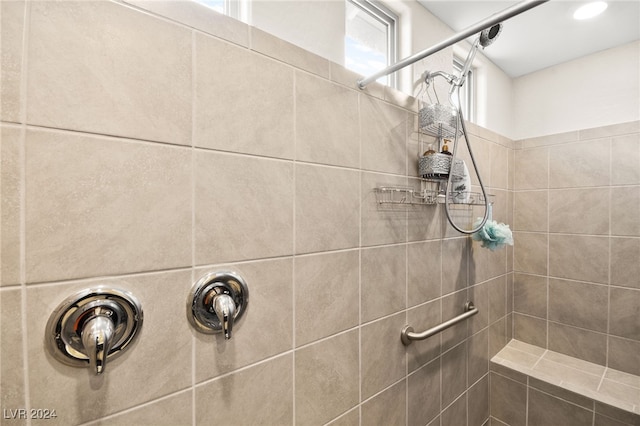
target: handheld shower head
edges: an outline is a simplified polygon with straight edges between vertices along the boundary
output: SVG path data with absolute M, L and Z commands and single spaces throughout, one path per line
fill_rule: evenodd
M 485 48 L 494 42 L 497 38 L 501 32 L 503 27 L 502 22 L 493 26 L 482 31 L 479 37 L 479 42 L 482 47 Z
M 479 47 L 485 48 L 494 42 L 502 31 L 503 25 L 501 22 L 482 31 L 477 38 L 468 54 L 464 64 L 463 69 L 458 80 L 455 85 L 460 86 L 464 83 L 467 74 L 475 57 L 477 51 Z M 454 90 L 452 85 L 450 93 Z

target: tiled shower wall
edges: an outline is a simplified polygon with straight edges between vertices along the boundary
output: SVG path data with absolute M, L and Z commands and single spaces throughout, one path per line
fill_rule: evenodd
M 516 245 L 514 249 L 514 338 L 548 349 L 640 376 L 640 122 L 631 122 L 607 127 L 589 129 L 516 142 L 514 185 L 514 224 Z
M 364 92 L 355 88 L 356 76 L 340 67 L 236 21 L 212 13 L 207 21 L 186 3 L 156 3 L 160 10 L 187 25 L 119 3 L 106 1 L 44 2 L 2 1 L 2 153 L 1 409 L 56 409 L 56 420 L 0 419 L 3 424 L 76 424 L 95 421 L 113 424 L 251 424 L 333 424 L 482 425 L 488 418 L 488 359 L 510 339 L 512 249 L 492 253 L 451 231 L 439 206 L 382 211 L 375 202 L 374 186 L 416 185 L 415 100 L 374 84 Z M 138 342 L 121 357 L 108 364 L 105 375 L 92 379 L 87 370 L 63 366 L 44 351 L 44 326 L 54 307 L 75 291 L 100 285 L 132 291 L 143 304 L 146 319 Z M 191 284 L 207 271 L 233 268 L 249 282 L 251 303 L 230 341 L 194 332 L 186 319 L 186 300 Z M 471 125 L 476 154 L 486 183 L 496 196 L 495 217 L 510 223 L 513 153 L 511 141 Z M 418 331 L 460 314 L 465 300 L 473 299 L 481 313 L 436 337 L 404 347 L 400 342 L 400 330 L 408 322 Z

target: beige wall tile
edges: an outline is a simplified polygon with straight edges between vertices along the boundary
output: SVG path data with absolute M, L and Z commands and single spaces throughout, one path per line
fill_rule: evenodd
M 327 424 L 331 426 L 360 426 L 360 408 L 359 406 L 340 416 L 333 421 Z
M 607 332 L 608 326 L 608 287 L 603 285 L 597 285 L 549 278 L 549 291 L 548 320 L 601 332 Z
M 360 167 L 360 137 L 358 93 L 331 82 L 300 72 L 296 72 L 296 160 L 350 167 Z
M 611 234 L 625 236 L 640 236 L 640 186 L 628 186 L 630 187 L 611 188 Z
M 609 333 L 618 336 L 640 341 L 640 290 L 610 287 L 610 320 Z
M 507 249 L 503 247 L 494 251 L 482 247 L 482 243 L 477 241 L 470 241 L 471 253 L 469 264 L 469 284 L 474 284 L 486 281 L 505 274 L 507 271 Z
M 396 313 L 406 308 L 407 268 L 406 245 L 393 246 L 365 249 L 361 250 L 361 323 L 368 322 L 381 317 Z
M 440 335 L 435 335 L 425 340 L 413 342 L 406 347 L 408 367 L 408 371 L 414 371 L 419 368 L 430 362 L 439 356 L 441 347 L 440 342 Z M 443 322 L 441 311 L 441 304 L 440 300 L 436 300 L 407 311 L 407 325 L 411 326 L 415 332 L 421 332 L 430 328 L 438 325 Z
M 456 238 L 442 241 L 442 295 L 466 288 L 468 284 L 468 247 L 470 243 L 467 238 Z
M 507 317 L 506 317 L 491 324 L 489 328 L 489 359 L 493 358 L 500 350 L 502 350 L 507 343 L 510 339 L 507 338 Z M 509 331 L 511 328 L 509 326 Z
M 193 394 L 191 390 L 187 390 L 179 393 L 153 402 L 153 403 L 104 419 L 89 423 L 87 426 L 93 426 L 112 425 L 116 424 L 123 425 L 150 426 L 177 426 L 182 425 L 187 426 L 192 424 L 192 406 Z
M 570 235 L 560 235 L 550 234 L 549 239 L 549 276 L 601 283 L 607 283 L 609 267 L 608 262 L 609 246 L 607 237 Z
M 490 183 L 493 188 L 508 189 L 509 161 L 510 148 L 497 144 L 490 144 L 491 166 L 491 172 Z
M 178 391 L 192 385 L 192 339 L 187 320 L 176 321 L 171 319 L 171 313 L 184 312 L 186 295 L 190 286 L 190 271 L 186 270 L 115 278 L 104 278 L 59 285 L 35 286 L 27 289 L 27 300 L 38 306 L 38 310 L 27 310 L 28 357 L 30 401 L 32 407 L 55 409 L 58 417 L 53 421 L 44 419 L 42 424 L 76 424 L 103 417 L 141 404 Z M 144 324 L 137 339 L 122 356 L 107 363 L 105 373 L 99 377 L 92 377 L 87 369 L 67 366 L 52 358 L 44 347 L 46 319 L 64 299 L 81 290 L 99 286 L 122 289 L 130 292 L 140 301 L 144 314 Z M 143 390 L 131 384 L 144 383 Z M 162 351 L 162 357 L 157 356 L 158 351 Z
M 511 426 L 524 426 L 526 422 L 527 389 L 525 384 L 518 383 L 495 373 L 491 373 L 490 378 L 490 397 L 491 415 Z
M 359 304 L 353 302 L 360 299 L 359 288 L 359 251 L 340 252 L 306 256 L 299 256 L 295 258 L 295 303 L 296 345 L 299 346 L 358 325 L 359 321 Z
M 640 288 L 640 262 L 636 261 L 640 258 L 640 238 L 610 238 L 611 250 L 611 284 L 628 287 Z
M 203 151 L 195 151 L 195 264 L 207 264 L 285 255 L 290 255 L 293 251 L 293 164 L 289 162 Z M 256 186 L 256 177 L 259 177 L 260 184 Z
M 407 174 L 407 132 L 411 125 L 407 111 L 364 95 L 360 95 L 361 155 L 362 159 L 361 164 L 362 168 L 366 170 L 399 174 Z
M 214 11 L 203 4 L 196 2 L 188 2 L 177 0 L 123 0 L 127 3 L 132 4 L 156 14 L 160 15 L 212 35 L 247 48 L 249 44 L 249 26 L 238 20 Z
M 488 308 L 489 318 L 489 324 L 493 323 L 497 320 L 502 319 L 507 313 L 507 307 L 506 303 L 507 293 L 507 275 L 492 280 L 487 283 L 489 294 L 489 304 Z
M 253 366 L 248 369 L 228 375 L 195 388 L 196 418 L 196 424 L 206 424 L 213 419 L 220 424 L 232 424 L 253 425 L 258 424 L 289 425 L 293 424 L 293 383 L 292 354 L 288 354 Z
M 20 95 L 22 76 L 23 48 L 23 36 L 26 1 L 2 1 L 0 5 L 1 10 L 0 17 L 0 46 L 2 51 L 0 79 L 0 117 L 1 121 L 17 122 L 21 121 L 21 95 Z
M 592 139 L 615 136 L 628 134 L 631 133 L 638 133 L 640 130 L 640 121 L 633 121 L 622 123 L 580 130 L 579 135 L 581 140 Z
M 405 209 L 407 213 L 407 227 L 408 241 L 418 241 L 440 239 L 444 236 L 444 231 L 445 227 L 450 227 L 444 216 L 444 206 L 436 204 L 434 205 L 420 205 Z M 420 193 L 420 180 L 409 178 L 409 186 Z
M 28 131 L 26 137 L 26 220 L 26 276 L 28 282 L 35 282 L 172 268 L 189 265 L 191 260 L 191 155 L 188 149 L 85 135 L 48 131 Z
M 549 187 L 548 173 L 549 169 L 548 156 L 548 147 L 529 149 L 515 151 L 514 186 L 514 190 L 539 189 L 545 189 Z
M 391 186 L 400 186 L 405 187 L 407 183 L 406 177 L 402 177 L 362 172 L 361 175 L 361 246 L 367 246 L 385 244 L 399 243 L 407 241 L 407 212 L 406 207 L 395 208 L 381 205 L 376 201 L 376 194 L 374 189 L 378 187 Z
M 487 375 L 470 387 L 467 393 L 468 407 L 468 425 L 484 425 L 489 417 L 489 375 Z
M 408 306 L 414 306 L 438 298 L 441 294 L 441 266 L 442 262 L 441 251 L 441 241 L 426 242 L 411 244 L 407 244 L 407 300 Z
M 594 421 L 594 426 L 621 426 L 620 423 L 625 424 L 632 424 L 638 420 L 637 414 L 631 413 L 600 402 L 596 401 L 595 406 L 596 415 Z M 606 419 L 598 419 L 598 416 L 606 416 Z
M 408 376 L 408 425 L 422 426 L 426 424 L 440 413 L 441 385 L 441 379 L 440 358 L 431 362 L 418 370 L 414 373 Z
M 261 261 L 207 268 L 200 268 L 195 271 L 194 280 L 214 270 L 232 270 L 244 278 L 249 289 L 250 301 L 246 313 L 234 327 L 232 338 L 226 341 L 222 334 L 202 334 L 191 328 L 191 333 L 195 338 L 195 379 L 198 383 L 278 354 L 293 348 L 293 301 L 291 296 L 293 291 L 293 263 L 290 258 Z
M 609 166 L 610 156 L 610 139 L 602 139 L 601 140 L 583 141 L 571 144 L 554 146 L 549 148 L 549 188 L 557 188 L 587 187 L 608 185 L 610 176 Z
M 357 81 L 365 77 L 341 65 L 331 61 L 330 66 L 330 80 L 349 88 L 356 89 L 368 95 L 373 96 L 379 99 L 384 99 L 385 95 L 385 86 L 380 83 L 374 82 L 367 85 L 364 89 L 360 89 L 357 83 Z
M 609 188 L 591 188 L 583 189 L 549 190 L 549 233 L 562 233 L 607 235 L 609 231 Z
M 467 320 L 469 329 L 469 335 L 472 335 L 487 327 L 489 323 L 488 320 L 490 307 L 489 304 L 489 281 L 481 284 L 475 285 L 468 288 L 467 297 L 468 300 L 473 301 L 479 312 L 475 315 Z M 464 309 L 459 312 L 459 313 L 463 313 Z
M 625 339 L 609 335 L 608 340 L 609 351 L 608 356 L 608 367 L 635 375 L 640 375 L 640 363 L 638 359 L 640 352 L 640 342 L 633 340 Z
M 606 343 L 607 335 L 598 333 L 553 322 L 549 322 L 548 349 L 597 364 L 604 365 L 606 361 Z
M 489 369 L 488 347 L 489 339 L 489 329 L 487 328 L 470 337 L 467 342 L 467 347 L 468 378 L 467 383 L 472 384 L 476 382 L 488 373 Z
M 194 131 L 193 140 L 195 146 L 244 153 L 291 159 L 294 155 L 294 80 L 292 68 L 243 48 L 203 35 L 197 35 L 195 54 Z
M 356 171 L 318 166 L 297 164 L 295 168 L 296 177 L 295 182 L 296 191 L 295 198 L 295 220 L 296 253 L 304 253 L 358 247 L 360 233 L 359 222 L 360 202 L 359 198 L 360 190 L 360 173 Z
M 463 394 L 455 401 L 449 406 L 444 409 L 441 414 L 441 424 L 446 425 L 464 425 L 467 418 L 467 395 Z
M 27 121 L 31 124 L 187 145 L 191 145 L 191 35 L 188 30 L 113 2 L 70 2 L 35 2 L 31 4 L 30 15 L 27 103 Z
M 590 398 L 584 396 L 567 390 L 544 381 L 536 379 L 535 377 L 529 377 L 529 386 L 546 393 L 557 398 L 559 398 L 587 409 L 593 410 L 594 401 Z
M 547 234 L 515 232 L 513 236 L 514 240 L 514 271 L 540 275 L 547 275 L 547 270 L 548 240 L 549 236 Z
M 467 343 L 462 343 L 442 355 L 442 408 L 450 404 L 467 389 Z
M 614 185 L 640 184 L 640 134 L 633 134 L 613 138 L 611 146 L 612 153 L 611 162 L 611 184 Z
M 361 421 L 362 425 L 384 424 L 385 425 L 402 425 L 406 424 L 406 380 L 403 381 L 387 389 L 370 400 L 363 403 L 361 409 L 362 417 Z
M 361 398 L 367 399 L 404 377 L 406 367 L 405 347 L 399 341 L 399 333 L 404 325 L 406 314 L 402 313 L 365 325 L 361 329 Z M 396 342 L 396 344 L 389 344 L 389 342 Z M 363 421 L 365 415 L 363 407 Z
M 529 231 L 546 232 L 548 228 L 549 217 L 548 210 L 548 191 L 526 191 L 514 193 L 514 210 L 513 229 L 516 231 Z
M 0 402 L 3 408 L 3 425 L 6 420 L 5 411 L 26 408 L 25 399 L 24 363 L 22 349 L 22 340 L 24 335 L 22 327 L 22 302 L 21 289 L 17 287 L 0 289 L 0 335 L 1 339 L 0 352 L 0 358 L 2 362 L 0 366 Z M 10 424 L 22 425 L 26 423 L 27 418 L 22 422 L 12 419 Z
M 516 312 L 534 316 L 545 319 L 547 318 L 547 277 L 515 273 L 514 275 L 513 304 L 514 302 L 513 310 Z
M 521 141 L 524 148 L 538 147 L 543 146 L 562 144 L 562 143 L 578 141 L 579 140 L 580 132 L 578 131 L 572 131 L 570 132 L 565 132 L 556 134 L 548 135 L 526 139 Z
M 562 400 L 530 388 L 528 395 L 528 425 L 535 426 L 540 426 L 552 424 L 565 424 L 589 426 L 592 425 L 593 411 L 582 408 Z
M 254 27 L 250 27 L 250 33 L 251 49 L 262 54 L 320 76 L 325 78 L 329 78 L 330 72 L 330 61 L 276 37 L 266 32 Z
M 547 348 L 547 320 L 515 313 L 513 315 L 513 338 L 524 342 L 544 348 Z
M 20 225 L 21 209 L 22 173 L 23 169 L 20 151 L 24 141 L 20 129 L 3 125 L 0 129 L 0 158 L 1 162 L 0 173 L 0 191 L 1 195 L 0 222 L 1 247 L 0 252 L 0 286 L 10 284 L 20 284 L 21 267 L 20 262 L 20 240 L 21 236 Z M 0 6 L 4 7 L 5 1 Z
M 296 351 L 295 358 L 295 392 L 296 424 L 323 424 L 358 404 L 359 400 L 359 331 L 351 331 L 331 338 Z

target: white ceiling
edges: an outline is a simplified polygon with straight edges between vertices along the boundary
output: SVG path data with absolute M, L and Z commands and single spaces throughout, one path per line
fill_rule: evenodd
M 619 0 L 608 0 L 609 6 L 602 15 L 589 20 L 577 21 L 572 18 L 573 13 L 579 6 L 589 1 L 551 0 L 504 22 L 504 28 L 498 39 L 484 50 L 484 54 L 511 77 L 517 77 L 561 63 L 640 39 L 640 0 L 627 1 Z M 456 1 L 444 1 L 418 0 L 424 7 L 457 32 L 517 3 L 517 1 L 490 1 L 478 0 Z

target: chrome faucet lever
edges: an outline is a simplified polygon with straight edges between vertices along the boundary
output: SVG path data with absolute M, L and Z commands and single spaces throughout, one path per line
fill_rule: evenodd
M 107 362 L 120 356 L 130 345 L 139 334 L 143 321 L 143 312 L 139 301 L 130 293 L 124 290 L 100 287 L 81 291 L 67 298 L 56 308 L 50 317 L 46 327 L 46 345 L 52 357 L 68 365 L 78 367 L 90 367 L 90 374 L 97 376 L 104 374 Z
M 112 320 L 103 315 L 97 315 L 86 322 L 82 330 L 81 337 L 85 352 L 89 360 L 90 371 L 95 375 L 99 375 L 103 373 L 106 367 L 107 357 L 113 345 L 113 340 L 115 332 L 114 324 Z
M 230 340 L 231 336 L 236 308 L 235 303 L 231 297 L 226 294 L 221 294 L 214 296 L 212 306 L 221 324 L 224 335 L 226 340 Z
M 247 309 L 249 294 L 248 288 L 243 278 L 233 271 L 219 271 L 209 273 L 200 278 L 193 286 L 187 300 L 187 317 L 192 326 L 199 332 L 207 334 L 224 333 L 225 340 L 231 339 L 234 326 L 244 314 Z

